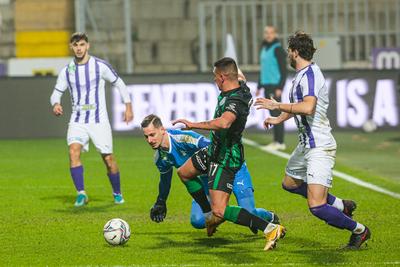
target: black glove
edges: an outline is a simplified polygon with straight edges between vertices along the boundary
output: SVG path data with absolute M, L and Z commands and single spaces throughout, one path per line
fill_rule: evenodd
M 150 216 L 151 220 L 158 223 L 162 222 L 165 218 L 167 213 L 167 209 L 166 202 L 163 200 L 157 200 L 157 201 L 153 206 L 150 211 Z

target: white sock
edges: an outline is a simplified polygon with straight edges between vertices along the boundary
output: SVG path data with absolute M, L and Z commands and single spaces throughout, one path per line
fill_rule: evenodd
M 206 220 L 210 219 L 212 215 L 212 211 L 205 213 L 203 213 L 206 219 Z
M 334 202 L 331 206 L 335 207 L 336 208 L 341 211 L 345 210 L 344 209 L 344 207 L 342 199 L 341 199 L 337 197 L 336 198 Z
M 265 229 L 264 232 L 266 234 L 270 232 L 275 229 L 277 225 L 272 223 L 269 223 Z
M 83 190 L 76 192 L 79 194 L 85 194 L 87 193 Z
M 356 234 L 360 234 L 365 231 L 365 226 L 357 222 L 357 226 L 356 227 L 352 232 Z

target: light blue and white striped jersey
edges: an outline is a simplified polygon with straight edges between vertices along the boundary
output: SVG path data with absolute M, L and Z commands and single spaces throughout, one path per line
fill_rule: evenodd
M 297 72 L 292 82 L 292 87 L 290 91 L 289 98 L 291 103 L 295 103 L 302 102 L 305 96 L 315 96 L 317 99 L 316 110 L 314 114 L 310 116 L 306 115 L 295 115 L 294 117 L 297 127 L 298 127 L 299 139 L 300 144 L 307 148 L 323 147 L 335 149 L 336 147 L 336 142 L 331 133 L 331 129 L 328 117 L 327 116 L 327 112 L 329 104 L 329 92 L 325 82 L 325 79 L 320 69 L 316 64 L 312 63 L 312 64 L 298 71 Z
M 131 102 L 124 83 L 119 77 L 113 68 L 105 61 L 95 57 L 91 56 L 86 64 L 76 64 L 74 60 L 62 69 L 58 76 L 57 82 L 51 99 L 52 105 L 58 103 L 63 93 L 68 89 L 70 93 L 72 106 L 72 112 L 70 122 L 83 123 L 98 123 L 109 122 L 106 106 L 105 89 L 105 80 L 118 88 L 125 104 Z
M 154 160 L 157 167 L 161 173 L 166 173 L 173 167 L 179 168 L 181 166 L 198 150 L 209 145 L 210 141 L 203 136 L 193 131 L 171 130 L 167 130 L 167 135 L 169 139 L 170 146 L 168 151 L 165 151 L 160 148 L 155 151 Z

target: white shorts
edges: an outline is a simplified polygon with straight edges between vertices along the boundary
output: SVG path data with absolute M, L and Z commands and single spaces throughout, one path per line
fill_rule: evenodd
M 85 152 L 89 151 L 89 140 L 91 139 L 94 145 L 99 152 L 103 154 L 113 154 L 112 133 L 111 127 L 109 123 L 86 124 L 71 122 L 70 121 L 68 129 L 67 140 L 68 146 L 74 143 L 78 143 L 83 146 L 82 151 Z
M 295 179 L 300 179 L 309 184 L 319 184 L 329 188 L 333 187 L 332 186 L 333 175 L 332 172 L 335 162 L 336 153 L 336 149 L 330 149 L 318 147 L 316 148 L 305 148 L 299 144 L 291 155 L 286 167 L 286 175 L 287 175 Z

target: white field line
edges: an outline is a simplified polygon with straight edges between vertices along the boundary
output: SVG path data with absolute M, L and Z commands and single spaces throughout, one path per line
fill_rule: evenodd
M 342 172 L 335 170 L 333 170 L 333 174 L 337 177 L 338 177 L 344 180 L 362 187 L 364 187 L 372 190 L 378 192 L 385 194 L 397 199 L 400 199 L 400 194 L 388 190 L 378 186 L 371 183 L 366 182 L 360 179 Z M 290 155 L 286 153 L 278 151 L 274 151 L 262 146 L 254 141 L 249 139 L 243 138 L 243 143 L 254 147 L 266 152 L 282 158 L 289 159 Z

